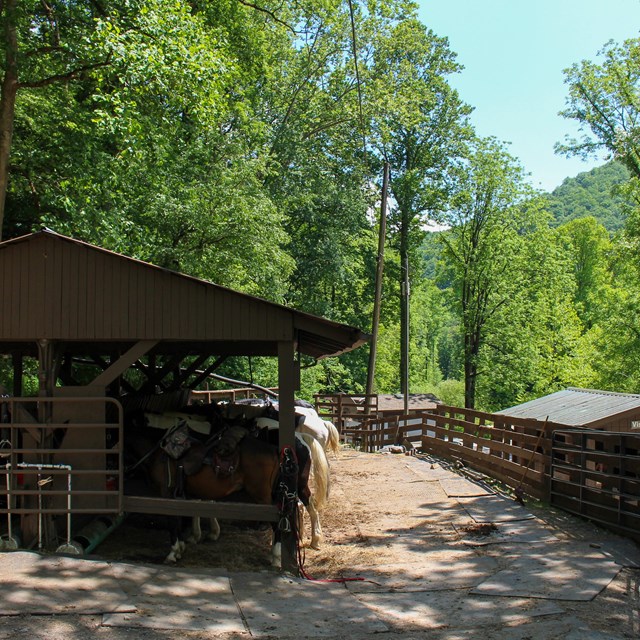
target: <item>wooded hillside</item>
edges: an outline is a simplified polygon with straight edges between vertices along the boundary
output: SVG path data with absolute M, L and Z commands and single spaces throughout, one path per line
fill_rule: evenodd
M 606 145 L 619 162 L 566 182 L 548 197 L 532 189 L 520 164 L 497 139 L 478 137 L 467 119 L 471 111 L 448 82 L 460 68 L 446 38 L 418 20 L 416 5 L 405 0 L 252 3 L 241 0 L 185 0 L 73 1 L 24 4 L 9 0 L 0 5 L 4 29 L 0 113 L 0 228 L 3 240 L 45 227 L 147 261 L 369 330 L 373 313 L 383 164 L 391 165 L 383 289 L 375 390 L 398 393 L 406 377 L 412 392 L 434 392 L 449 403 L 497 409 L 571 385 L 626 391 L 639 391 L 640 320 L 637 251 L 636 130 L 624 122 L 590 131 L 581 101 L 602 100 L 601 112 L 606 114 L 615 69 L 584 64 L 568 71 L 568 117 L 584 123 L 586 138 L 566 144 L 558 151 L 577 154 Z M 335 360 L 303 363 L 303 396 L 330 391 L 363 392 L 369 352 L 364 348 Z M 277 378 L 271 361 L 241 359 L 226 363 L 220 373 L 272 386 Z M 623 65 L 640 51 L 637 41 L 611 48 L 610 67 Z M 426 222 L 434 221 L 447 230 L 430 235 Z M 404 279 L 410 283 L 410 307 L 403 304 Z M 635 92 L 620 86 L 617 104 Z M 409 340 L 408 358 L 404 359 L 401 338 Z M 637 71 L 619 77 L 636 84 Z

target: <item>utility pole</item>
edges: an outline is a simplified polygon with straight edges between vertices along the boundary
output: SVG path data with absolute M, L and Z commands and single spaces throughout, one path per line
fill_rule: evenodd
M 409 370 L 410 318 L 409 314 L 410 308 L 410 291 L 409 268 L 408 256 L 405 256 L 403 267 L 402 294 L 402 304 L 404 308 L 405 328 L 403 334 L 401 347 L 403 356 L 402 361 L 403 365 L 401 386 L 404 397 L 404 414 L 408 415 L 409 395 Z
M 386 236 L 387 201 L 388 193 L 388 186 L 390 174 L 390 166 L 388 162 L 384 162 L 383 181 L 380 213 L 379 236 L 376 275 L 374 304 L 372 326 L 372 337 L 370 346 L 369 362 L 366 389 L 367 397 L 373 393 L 373 385 L 375 370 L 380 311 L 382 292 L 382 286 L 384 266 L 384 251 Z M 370 406 L 368 400 L 365 403 L 365 413 L 369 413 Z

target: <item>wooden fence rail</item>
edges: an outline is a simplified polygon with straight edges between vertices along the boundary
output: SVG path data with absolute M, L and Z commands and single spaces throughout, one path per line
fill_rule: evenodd
M 460 463 L 501 482 L 521 494 L 547 501 L 558 507 L 640 540 L 640 434 L 572 429 L 552 422 L 510 417 L 440 404 L 436 409 L 404 415 L 356 415 L 348 422 L 340 423 L 342 440 L 369 452 L 377 451 L 388 445 L 409 443 L 425 452 Z M 331 407 L 331 396 L 324 398 L 325 407 Z
M 461 462 L 510 486 L 538 499 L 547 499 L 551 445 L 549 424 L 529 420 L 489 424 L 490 413 L 473 416 L 468 410 L 449 411 L 447 407 L 437 413 L 427 412 L 382 418 L 373 418 L 363 422 L 356 428 L 344 429 L 343 436 L 367 451 L 377 451 L 387 445 L 400 443 L 407 441 L 417 446 L 425 452 Z

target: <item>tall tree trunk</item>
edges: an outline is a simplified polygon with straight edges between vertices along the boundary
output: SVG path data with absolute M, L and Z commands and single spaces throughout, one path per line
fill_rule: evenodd
M 464 367 L 464 384 L 465 408 L 474 409 L 475 407 L 476 380 L 477 376 L 477 370 L 476 359 L 474 355 L 473 338 L 469 333 L 465 332 Z
M 2 83 L 0 97 L 0 240 L 2 240 L 6 197 L 9 177 L 9 165 L 14 125 L 16 96 L 18 87 L 17 47 L 17 32 L 15 18 L 16 0 L 5 0 L 4 4 L 5 42 L 5 55 L 6 65 L 5 74 Z

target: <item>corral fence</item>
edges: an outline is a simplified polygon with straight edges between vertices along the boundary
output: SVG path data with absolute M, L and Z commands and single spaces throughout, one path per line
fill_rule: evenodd
M 74 397 L 2 398 L 0 402 L 0 518 L 6 518 L 6 532 L 0 542 L 13 541 L 12 516 L 21 516 L 24 536 L 28 530 L 41 547 L 52 538 L 65 537 L 68 545 L 85 518 L 97 515 L 107 516 L 101 526 L 107 529 L 110 519 L 122 513 L 123 466 L 122 461 L 122 408 L 119 402 L 110 398 Z M 53 516 L 60 524 L 60 531 L 50 532 L 51 520 Z
M 213 402 L 225 402 L 234 403 L 239 400 L 256 399 L 268 399 L 272 397 L 268 392 L 277 395 L 278 391 L 277 387 L 264 390 L 257 389 L 252 387 L 238 388 L 219 390 L 210 390 L 210 389 L 194 391 L 190 391 L 190 402 L 201 402 L 205 404 L 210 404 Z
M 340 394 L 318 394 L 314 396 L 316 411 L 335 425 L 341 434 L 345 433 L 350 429 L 356 427 L 370 416 L 374 417 L 378 415 L 378 394 Z
M 502 483 L 520 494 L 531 496 L 640 540 L 640 434 L 620 433 L 574 429 L 547 421 L 517 418 L 439 404 L 438 409 L 405 415 L 368 416 L 360 415 L 359 420 L 341 429 L 341 440 L 368 452 L 378 451 L 389 445 L 403 444 L 463 465 Z
M 564 510 L 610 526 L 622 533 L 640 538 L 640 434 L 618 433 L 589 430 L 558 430 L 553 433 L 550 487 L 551 502 Z

